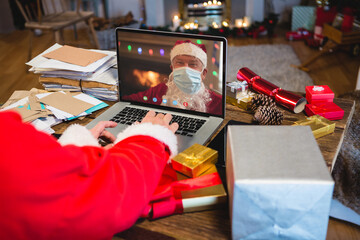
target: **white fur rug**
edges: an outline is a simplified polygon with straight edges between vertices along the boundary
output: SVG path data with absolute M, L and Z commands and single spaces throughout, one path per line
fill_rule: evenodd
M 291 66 L 289 64 L 300 65 L 301 63 L 291 46 L 284 44 L 266 44 L 262 45 L 251 45 L 238 47 L 230 46 L 228 50 L 228 58 L 227 81 L 235 81 L 237 72 L 241 67 L 247 67 L 254 72 L 263 78 L 283 89 L 298 92 L 305 92 L 305 86 L 314 85 L 313 81 L 307 73 Z

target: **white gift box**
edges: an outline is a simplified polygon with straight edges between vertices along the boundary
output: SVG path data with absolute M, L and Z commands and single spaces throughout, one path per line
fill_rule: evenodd
M 248 85 L 246 81 L 234 81 L 232 82 L 227 82 L 226 85 L 226 95 L 235 99 L 239 99 L 248 95 Z
M 309 126 L 229 126 L 227 137 L 227 160 L 226 165 L 232 233 L 232 239 L 325 239 L 329 217 L 330 204 L 333 192 L 334 184 L 316 141 Z

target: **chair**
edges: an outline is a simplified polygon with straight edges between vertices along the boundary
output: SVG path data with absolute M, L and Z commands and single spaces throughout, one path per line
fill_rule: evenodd
M 104 18 L 108 19 L 109 17 L 108 8 L 109 10 L 109 0 L 82 0 L 83 4 L 83 9 L 85 9 L 86 11 L 90 4 L 88 3 L 90 2 L 94 10 L 96 16 L 99 17 L 99 11 L 98 4 L 99 6 L 99 1 L 101 1 L 103 7 L 104 17 Z M 71 8 L 72 10 L 75 9 L 75 0 L 71 0 Z
M 67 6 L 66 1 L 62 0 L 58 1 L 50 0 L 38 0 L 34 1 L 28 0 L 15 0 L 25 20 L 25 28 L 31 30 L 32 34 L 30 35 L 29 52 L 28 58 L 31 59 L 33 37 L 37 28 L 44 31 L 52 31 L 56 42 L 62 44 L 64 43 L 63 31 L 66 27 L 73 26 L 74 28 L 75 37 L 77 37 L 75 27 L 77 23 L 84 22 L 90 29 L 91 34 L 93 38 L 94 44 L 96 48 L 99 48 L 99 44 L 97 40 L 97 36 L 92 23 L 92 17 L 94 17 L 94 12 L 90 11 L 80 11 L 81 0 L 77 0 L 77 7 L 75 11 L 71 11 L 67 10 Z

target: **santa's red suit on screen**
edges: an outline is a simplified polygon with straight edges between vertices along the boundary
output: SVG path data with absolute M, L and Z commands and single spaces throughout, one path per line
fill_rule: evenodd
M 23 123 L 19 114 L 9 111 L 0 112 L 0 213 L 0 239 L 111 239 L 113 235 L 132 226 L 140 216 L 151 197 L 159 181 L 164 167 L 171 156 L 177 154 L 177 144 L 175 134 L 164 126 L 148 123 L 143 123 L 131 126 L 118 135 L 113 147 L 108 149 L 99 146 L 97 139 L 85 127 L 78 125 L 71 125 L 64 133 L 59 140 L 45 133 L 37 131 L 31 124 Z
M 183 41 L 178 40 L 170 52 L 170 67 L 172 71 L 168 78 L 161 83 L 144 91 L 140 91 L 132 94 L 123 96 L 123 99 L 138 102 L 149 102 L 156 105 L 160 105 L 198 111 L 218 115 L 222 115 L 222 95 L 210 89 L 208 89 L 204 83 L 208 71 L 207 68 L 207 53 L 205 45 L 194 43 L 189 40 Z

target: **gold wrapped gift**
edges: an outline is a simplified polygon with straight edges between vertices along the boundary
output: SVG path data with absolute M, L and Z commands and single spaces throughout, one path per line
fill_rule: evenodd
M 190 177 L 196 177 L 200 175 L 207 170 L 214 164 L 217 162 L 218 157 L 218 153 L 217 151 L 199 144 L 195 144 L 176 155 L 172 160 L 172 165 L 173 169 Z
M 310 117 L 308 117 L 304 120 L 298 121 L 293 124 L 294 125 L 310 126 L 315 137 L 316 138 L 318 138 L 334 132 L 335 128 L 335 123 L 319 115 L 314 115 Z
M 247 92 L 249 93 L 245 96 L 238 99 L 232 98 L 234 97 L 226 96 L 226 102 L 233 105 L 245 110 L 249 110 L 251 106 L 251 101 L 253 97 L 253 93 Z

